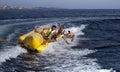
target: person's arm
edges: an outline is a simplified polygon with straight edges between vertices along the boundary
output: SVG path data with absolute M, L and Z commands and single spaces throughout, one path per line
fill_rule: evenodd
M 63 30 L 63 28 L 61 24 L 59 23 L 58 22 L 59 29 L 57 34 L 60 34 Z
M 47 30 L 51 28 L 49 27 L 44 27 L 43 30 Z
M 62 26 L 60 22 L 57 22 L 57 23 L 59 27 L 59 29 L 62 29 Z

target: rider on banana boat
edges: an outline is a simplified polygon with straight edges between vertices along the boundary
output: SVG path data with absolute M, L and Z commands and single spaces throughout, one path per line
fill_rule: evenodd
M 59 29 L 57 33 L 53 35 L 52 39 L 55 41 L 57 41 L 61 39 L 62 37 L 66 43 L 69 44 L 70 44 L 66 39 L 66 37 L 64 33 L 65 31 L 60 23 L 58 23 L 59 25 Z
M 51 27 L 44 27 L 42 31 L 41 32 L 41 36 L 42 34 L 43 38 L 49 42 L 53 42 L 54 40 L 52 38 L 55 34 L 56 36 L 56 26 L 54 25 Z M 43 31 L 48 30 L 45 32 Z
M 68 30 L 67 37 L 71 39 L 72 42 L 75 36 L 73 32 L 69 31 Z

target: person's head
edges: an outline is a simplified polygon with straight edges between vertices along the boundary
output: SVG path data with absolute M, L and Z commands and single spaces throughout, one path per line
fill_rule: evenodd
M 56 26 L 54 25 L 51 27 L 54 31 L 56 28 Z
M 70 31 L 67 32 L 70 33 Z

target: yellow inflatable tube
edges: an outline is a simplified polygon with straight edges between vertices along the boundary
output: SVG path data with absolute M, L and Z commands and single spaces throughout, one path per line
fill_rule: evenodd
M 20 43 L 21 43 L 27 48 L 31 50 L 37 50 L 39 52 L 44 51 L 48 45 L 48 42 L 44 39 L 42 35 L 38 33 L 33 30 L 33 31 L 30 32 L 19 37 L 19 39 Z

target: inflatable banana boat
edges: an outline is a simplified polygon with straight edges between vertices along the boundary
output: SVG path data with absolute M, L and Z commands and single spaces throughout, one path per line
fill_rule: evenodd
M 23 46 L 31 50 L 36 50 L 34 51 L 40 52 L 44 51 L 48 45 L 48 43 L 43 37 L 40 33 L 36 32 L 35 31 L 35 30 L 32 31 L 19 37 L 20 44 L 21 42 Z M 42 29 L 39 29 L 40 32 Z

